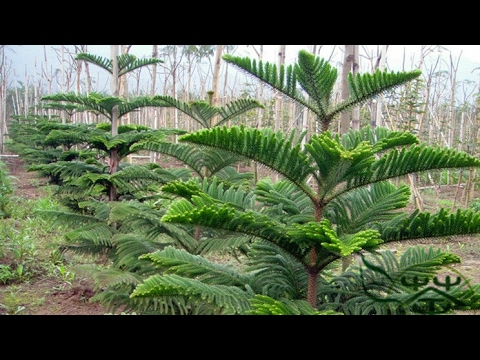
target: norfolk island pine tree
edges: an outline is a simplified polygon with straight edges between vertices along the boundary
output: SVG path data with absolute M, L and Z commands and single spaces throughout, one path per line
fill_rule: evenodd
M 409 174 L 437 170 L 475 167 L 480 165 L 479 160 L 463 152 L 421 144 L 412 133 L 390 131 L 385 128 L 353 130 L 341 137 L 330 132 L 329 127 L 338 114 L 417 78 L 421 71 L 349 75 L 350 98 L 334 105 L 332 99 L 337 73 L 326 61 L 300 50 L 297 64 L 277 70 L 275 65 L 224 55 L 224 59 L 307 107 L 316 117 L 322 131 L 303 143 L 304 134 L 286 133 L 240 126 L 205 129 L 179 137 L 179 141 L 229 151 L 255 161 L 273 170 L 283 177 L 275 185 L 267 180 L 259 182 L 253 191 L 255 202 L 248 196 L 233 196 L 231 190 L 212 194 L 208 188 L 197 183 L 174 181 L 164 186 L 162 190 L 182 197 L 168 209 L 162 221 L 218 228 L 245 235 L 245 243 L 251 247 L 248 266 L 238 273 L 228 268 L 222 273 L 218 268 L 170 249 L 143 256 L 164 270 L 164 274 L 153 276 L 137 287 L 131 297 L 151 297 L 172 296 L 187 297 L 214 304 L 225 313 L 315 313 L 319 310 L 333 310 L 345 313 L 410 313 L 419 308 L 418 287 L 414 289 L 401 281 L 420 275 L 431 281 L 442 266 L 461 261 L 456 255 L 437 250 L 412 247 L 397 261 L 389 250 L 374 256 L 374 260 L 365 261 L 363 270 L 359 272 L 356 266 L 332 280 L 324 276 L 330 264 L 353 253 L 372 252 L 382 244 L 398 241 L 462 234 L 474 234 L 480 231 L 480 215 L 468 209 L 451 214 L 443 209 L 437 213 L 400 211 L 408 204 L 410 189 L 405 185 L 396 186 L 390 181 Z M 455 306 L 477 308 L 478 286 L 458 287 L 450 291 Z M 351 289 L 351 285 L 356 282 L 360 291 Z M 445 310 L 451 303 L 439 307 L 438 311 Z M 376 288 L 375 297 L 367 291 Z M 297 85 L 309 96 L 304 97 Z

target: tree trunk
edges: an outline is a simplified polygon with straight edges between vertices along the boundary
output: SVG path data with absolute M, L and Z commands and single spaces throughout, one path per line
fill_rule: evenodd
M 119 97 L 119 77 L 118 60 L 118 56 L 119 50 L 118 45 L 110 45 L 111 50 L 112 68 L 112 74 L 110 84 L 111 91 L 113 97 Z M 111 136 L 115 138 L 118 134 L 118 106 L 114 106 L 112 110 L 111 129 Z M 110 152 L 110 174 L 114 174 L 117 170 L 119 162 L 117 150 L 113 148 Z M 109 200 L 113 202 L 116 198 L 116 190 L 114 186 L 111 186 L 110 189 Z
M 53 93 L 52 86 L 52 77 L 49 71 L 48 70 L 48 65 L 47 56 L 46 45 L 43 46 L 44 52 L 44 58 L 43 77 L 47 80 L 48 86 L 48 93 L 51 94 Z M 49 119 L 52 113 L 50 109 L 48 109 L 48 115 Z M 25 108 L 28 109 L 28 105 L 29 104 L 25 103 Z M 28 89 L 27 82 L 25 86 L 25 89 Z M 25 113 L 26 117 L 27 113 Z
M 150 126 L 154 129 L 159 129 L 159 124 L 157 123 L 158 115 L 157 108 L 152 107 L 149 108 L 150 118 Z M 152 80 L 150 92 L 150 96 L 155 96 L 155 92 L 157 72 L 157 65 L 156 63 L 152 65 Z M 152 58 L 158 59 L 158 45 L 152 45 Z M 152 163 L 156 161 L 158 157 L 158 153 L 153 151 L 150 154 L 150 160 Z
M 119 79 L 119 96 L 120 96 L 125 99 L 128 100 L 129 96 L 129 91 L 127 74 L 123 74 Z M 132 46 L 122 45 L 122 49 L 121 47 L 122 54 L 128 54 L 129 50 Z M 127 118 L 126 121 L 127 124 L 131 124 L 131 118 L 130 113 L 129 111 L 126 115 Z M 132 155 L 130 154 L 127 158 L 127 163 L 132 163 Z M 122 119 L 118 119 L 119 121 Z
M 377 126 L 383 126 L 382 113 L 383 100 L 383 96 L 379 95 L 376 99 L 372 100 L 372 117 L 371 126 L 373 130 Z M 377 60 L 374 68 L 374 72 L 378 70 L 380 71 L 384 71 L 385 66 L 386 54 L 388 49 L 388 45 L 382 45 L 381 49 L 377 57 Z
M 358 45 L 345 45 L 344 59 L 342 71 L 341 86 L 341 101 L 347 100 L 350 96 L 348 86 L 348 75 L 351 71 L 355 76 L 358 72 L 359 65 L 358 62 Z M 350 124 L 353 129 L 359 129 L 359 108 L 357 105 L 352 112 L 345 111 L 341 114 L 339 134 L 341 135 L 347 133 L 350 128 Z M 353 260 L 353 256 L 342 258 L 342 271 L 346 270 Z
M 5 62 L 5 54 L 4 50 L 6 45 L 0 45 L 0 154 L 4 154 L 4 144 L 5 134 L 7 133 L 6 129 L 6 105 L 7 83 L 7 74 Z
M 349 95 L 349 91 L 347 79 L 348 79 L 348 75 L 351 71 L 354 58 L 354 45 L 345 45 L 344 58 L 342 67 L 341 84 L 341 101 L 348 99 Z M 351 112 L 345 111 L 340 114 L 339 134 L 343 134 L 347 132 L 351 125 Z
M 173 56 L 172 77 L 172 97 L 176 99 L 177 99 L 177 48 L 175 45 L 173 48 Z M 174 113 L 174 128 L 178 128 L 179 127 L 178 118 L 178 110 L 175 106 L 173 109 Z M 178 144 L 178 136 L 174 134 L 174 142 Z
M 280 92 L 276 91 L 278 92 L 275 92 L 275 128 L 274 126 L 275 131 L 281 130 L 282 126 L 282 121 L 283 103 L 282 98 Z M 278 60 L 278 70 L 280 70 L 281 66 L 285 64 L 286 50 L 286 45 L 279 45 Z
M 354 44 L 353 57 L 352 70 L 353 76 L 357 75 L 359 71 L 359 46 Z M 357 106 L 353 108 L 352 113 L 352 129 L 357 130 L 359 130 L 361 126 L 360 123 L 360 108 L 361 107 Z
M 223 49 L 223 45 L 216 45 L 216 52 L 214 69 L 212 83 L 212 95 L 213 95 L 211 100 L 210 105 L 215 106 L 219 106 L 220 101 L 219 100 L 218 87 L 219 89 L 219 81 L 221 66 L 221 60 Z M 217 120 L 218 116 L 216 115 L 210 119 L 210 127 L 213 127 Z

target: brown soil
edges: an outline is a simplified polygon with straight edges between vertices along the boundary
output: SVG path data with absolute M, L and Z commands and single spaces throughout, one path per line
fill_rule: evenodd
M 68 285 L 59 278 L 41 278 L 17 285 L 17 290 L 23 293 L 22 298 L 31 299 L 27 304 L 18 304 L 22 310 L 18 314 L 31 315 L 103 315 L 108 313 L 106 309 L 97 303 L 89 301 L 94 294 L 91 281 L 84 279 L 79 279 Z M 455 236 L 447 239 L 429 240 L 396 244 L 396 248 L 399 252 L 412 245 L 421 244 L 428 246 L 441 247 L 459 255 L 462 260 L 461 264 L 456 265 L 452 268 L 471 280 L 472 285 L 480 283 L 480 238 L 476 236 Z M 0 159 L 9 167 L 9 175 L 15 176 L 16 195 L 31 199 L 40 198 L 44 195 L 41 184 L 35 172 L 26 172 L 26 167 L 19 157 L 4 157 Z M 438 199 L 454 199 L 457 187 L 443 187 L 438 193 Z M 4 303 L 9 291 L 8 286 L 0 284 L 0 304 Z M 480 312 L 465 312 L 465 314 L 480 314 Z M 0 315 L 6 312 L 0 306 Z M 452 271 L 451 276 L 457 276 Z
M 53 278 L 45 278 L 33 279 L 27 283 L 14 284 L 15 290 L 14 296 L 9 295 L 12 291 L 8 285 L 0 284 L 0 304 L 9 303 L 10 307 L 13 305 L 18 308 L 18 315 L 102 315 L 108 313 L 99 303 L 89 302 L 94 293 L 92 282 L 85 279 L 79 279 L 72 282 L 68 283 L 59 278 L 51 277 Z M 16 196 L 32 199 L 40 198 L 44 195 L 41 184 L 36 173 L 34 172 L 27 172 L 23 161 L 18 157 L 2 157 L 1 159 L 7 166 L 9 170 L 9 175 L 14 177 L 15 191 Z M 0 315 L 5 313 L 6 309 L 0 307 Z M 21 302 L 22 298 L 26 303 Z

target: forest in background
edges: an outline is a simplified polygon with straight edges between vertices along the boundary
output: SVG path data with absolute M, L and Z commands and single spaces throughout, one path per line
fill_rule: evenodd
M 385 96 L 373 100 L 334 121 L 331 131 L 343 133 L 349 128 L 356 129 L 366 125 L 387 127 L 393 130 L 406 130 L 418 135 L 421 140 L 428 143 L 462 150 L 472 155 L 478 155 L 478 120 L 477 115 L 479 84 L 469 80 L 456 81 L 461 59 L 454 59 L 438 45 L 424 45 L 417 62 L 409 64 L 405 58 L 402 63 L 405 71 L 416 69 L 423 71 L 421 78 Z M 272 128 L 276 130 L 289 131 L 295 128 L 313 133 L 318 131 L 316 123 L 304 108 L 253 78 L 232 69 L 221 58 L 222 54 L 229 53 L 235 55 L 239 45 L 152 45 L 152 58 L 162 59 L 162 63 L 138 69 L 121 78 L 120 95 L 126 97 L 148 95 L 169 95 L 181 101 L 207 100 L 211 93 L 213 105 L 222 106 L 235 99 L 252 98 L 264 104 L 266 108 L 247 113 L 241 121 L 246 125 Z M 87 94 L 98 91 L 106 95 L 103 84 L 94 74 L 99 74 L 88 62 L 74 60 L 77 54 L 88 51 L 88 45 L 74 45 L 74 53 L 63 46 L 56 50 L 58 60 L 56 64 L 47 63 L 47 56 L 33 74 L 25 73 L 22 81 L 7 67 L 6 48 L 10 45 L 1 45 L 0 53 L 0 153 L 4 154 L 8 133 L 7 124 L 12 115 L 32 115 L 60 116 L 65 123 L 95 123 L 103 120 L 91 112 L 70 113 L 42 107 L 40 99 L 58 89 L 63 93 Z M 346 74 L 388 69 L 385 62 L 388 52 L 388 45 L 378 45 L 375 49 L 361 45 L 337 45 L 334 52 L 326 53 L 322 45 L 310 45 L 309 51 L 324 58 L 337 68 L 340 75 L 336 84 L 334 98 L 340 100 L 346 96 Z M 198 130 L 199 125 L 188 116 L 172 108 L 144 108 L 121 119 L 119 123 L 144 125 L 153 128 L 178 128 L 190 131 Z M 284 61 L 291 45 L 278 45 L 278 66 L 289 66 Z M 253 47 L 258 62 L 263 60 L 263 46 Z M 121 53 L 128 53 L 133 45 L 121 45 Z M 464 203 L 469 202 L 466 194 Z

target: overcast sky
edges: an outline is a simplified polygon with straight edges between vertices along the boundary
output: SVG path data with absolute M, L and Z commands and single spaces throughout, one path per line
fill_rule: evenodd
M 459 60 L 459 67 L 457 75 L 457 81 L 468 80 L 478 83 L 480 78 L 480 45 L 441 45 L 441 53 L 445 63 L 441 70 L 449 70 L 450 55 L 454 64 Z M 23 77 L 26 69 L 28 74 L 33 74 L 35 69 L 35 61 L 38 67 L 44 60 L 44 45 L 8 45 L 5 53 L 7 64 L 14 69 L 17 76 Z M 389 45 L 386 57 L 388 70 L 395 71 L 412 70 L 419 61 L 421 45 Z M 286 45 L 286 62 L 290 63 L 294 61 L 300 49 L 312 51 L 312 45 Z M 336 61 L 342 61 L 340 54 L 344 45 L 322 45 L 320 56 L 328 59 L 332 53 L 337 54 Z M 152 56 L 152 45 L 132 45 L 130 52 L 140 58 Z M 279 45 L 264 45 L 264 61 L 276 63 Z M 88 45 L 88 52 L 99 56 L 110 57 L 110 45 Z M 242 45 L 234 55 L 257 58 L 253 47 L 259 48 L 259 45 Z M 60 49 L 61 45 L 46 45 L 50 66 L 59 67 L 57 57 L 53 49 Z M 365 54 L 365 49 L 373 56 L 382 45 L 361 45 L 360 54 Z M 432 62 L 436 60 L 440 52 L 435 50 L 429 57 Z M 370 71 L 369 67 L 360 71 Z

